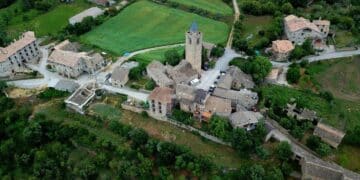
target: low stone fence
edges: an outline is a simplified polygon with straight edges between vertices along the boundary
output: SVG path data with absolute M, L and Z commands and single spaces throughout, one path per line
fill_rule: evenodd
M 125 102 L 121 104 L 121 106 L 123 109 L 138 113 L 140 113 L 146 110 L 142 109 L 144 108 L 137 107 L 129 104 Z

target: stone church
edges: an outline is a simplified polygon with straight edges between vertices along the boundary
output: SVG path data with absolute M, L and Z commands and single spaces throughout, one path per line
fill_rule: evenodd
M 192 65 L 193 69 L 194 69 L 199 73 L 201 72 L 202 62 L 202 55 L 203 41 L 203 37 L 202 33 L 198 30 L 198 26 L 197 23 L 193 22 L 188 32 L 186 32 L 186 36 L 185 53 L 186 54 L 185 59 Z

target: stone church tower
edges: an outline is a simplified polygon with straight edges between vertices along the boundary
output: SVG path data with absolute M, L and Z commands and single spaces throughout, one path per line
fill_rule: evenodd
M 192 65 L 193 69 L 194 69 L 199 73 L 201 72 L 202 62 L 202 48 L 203 44 L 202 33 L 198 31 L 198 26 L 196 23 L 192 23 L 192 24 L 188 32 L 186 32 L 186 42 L 185 47 L 186 61 L 187 61 Z

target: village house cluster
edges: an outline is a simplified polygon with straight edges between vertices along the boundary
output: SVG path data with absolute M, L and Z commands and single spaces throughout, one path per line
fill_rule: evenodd
M 76 78 L 85 72 L 90 74 L 94 74 L 98 70 L 106 65 L 104 58 L 98 53 L 94 53 L 78 52 L 78 46 L 73 43 L 67 40 L 65 40 L 53 48 L 51 54 L 48 59 L 48 67 L 52 70 L 63 76 L 70 78 Z
M 284 28 L 286 39 L 284 40 L 277 40 L 272 42 L 271 51 L 273 55 L 273 59 L 276 61 L 286 61 L 291 53 L 294 49 L 296 45 L 300 45 L 304 43 L 307 39 L 311 40 L 314 49 L 319 50 L 323 50 L 326 45 L 326 39 L 329 33 L 330 29 L 330 21 L 321 19 L 317 20 L 311 21 L 302 17 L 298 17 L 294 15 L 290 15 L 284 18 Z
M 26 63 L 36 63 L 40 59 L 41 55 L 38 44 L 36 40 L 35 33 L 31 31 L 30 31 L 23 33 L 18 40 L 16 40 L 6 47 L 3 47 L 5 48 L 0 47 L 0 72 L 1 76 L 9 76 L 17 72 L 21 72 L 25 70 L 26 69 L 25 64 Z
M 207 90 L 196 88 L 202 73 L 202 59 L 203 39 L 202 35 L 195 22 L 185 34 L 186 41 L 185 46 L 185 59 L 180 62 L 177 66 L 164 65 L 158 61 L 154 61 L 147 66 L 147 75 L 156 82 L 157 86 L 151 93 L 148 99 L 150 107 L 149 114 L 155 118 L 164 118 L 169 117 L 177 104 L 182 111 L 191 113 L 197 120 L 208 122 L 213 115 L 217 115 L 223 117 L 230 118 L 230 122 L 234 127 L 245 128 L 249 130 L 253 129 L 256 125 L 263 117 L 259 112 L 254 112 L 254 107 L 257 103 L 258 99 L 257 93 L 248 90 L 255 87 L 251 76 L 244 73 L 238 68 L 234 66 L 230 66 L 226 72 L 222 72 L 216 80 L 217 88 L 213 87 L 211 90 Z

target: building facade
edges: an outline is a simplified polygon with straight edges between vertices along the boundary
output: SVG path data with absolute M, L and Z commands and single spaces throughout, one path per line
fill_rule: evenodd
M 321 48 L 324 43 L 325 45 L 326 38 L 329 32 L 330 26 L 330 22 L 326 20 L 321 20 L 321 19 L 310 22 L 309 20 L 302 17 L 298 17 L 294 15 L 290 15 L 284 18 L 284 25 L 285 33 L 289 41 L 290 40 L 293 44 L 297 44 L 300 45 L 306 41 L 308 39 L 312 40 L 313 44 L 315 48 Z
M 191 26 L 189 31 L 187 32 L 186 33 L 186 42 L 185 47 L 186 61 L 187 61 L 191 64 L 193 69 L 195 69 L 198 73 L 201 72 L 202 64 L 202 57 L 203 39 L 202 34 L 199 30 L 198 32 L 198 27 L 196 23 L 193 23 Z
M 111 78 L 111 82 L 112 86 L 119 87 L 124 87 L 126 83 L 127 83 L 129 79 L 128 75 L 129 75 L 130 70 L 122 67 L 117 67 L 113 72 Z
M 48 64 L 52 70 L 57 72 L 61 75 L 70 78 L 76 78 L 85 72 L 91 74 L 98 70 L 106 64 L 104 58 L 98 53 L 93 54 L 91 55 L 85 52 L 74 52 L 77 50 L 73 48 L 70 49 L 75 51 L 70 51 L 68 47 L 72 47 L 70 42 L 67 40 L 54 47 L 52 52 L 48 59 Z
M 36 41 L 35 33 L 31 31 L 30 31 L 23 33 L 19 40 L 15 41 L 6 47 L 4 48 L 0 48 L 0 70 L 1 76 L 7 76 L 19 71 L 24 68 L 25 68 L 25 63 L 34 63 L 38 61 L 41 55 L 38 44 Z
M 294 49 L 294 46 L 291 41 L 287 40 L 277 40 L 272 42 L 272 46 L 271 50 L 273 55 L 273 59 L 276 61 L 284 61 L 288 60 L 288 58 L 290 54 Z
M 175 103 L 175 93 L 173 89 L 165 87 L 156 87 L 151 93 L 148 98 L 148 100 L 150 104 L 149 112 L 151 116 L 160 117 L 164 117 L 171 114 L 172 112 L 173 107 Z

